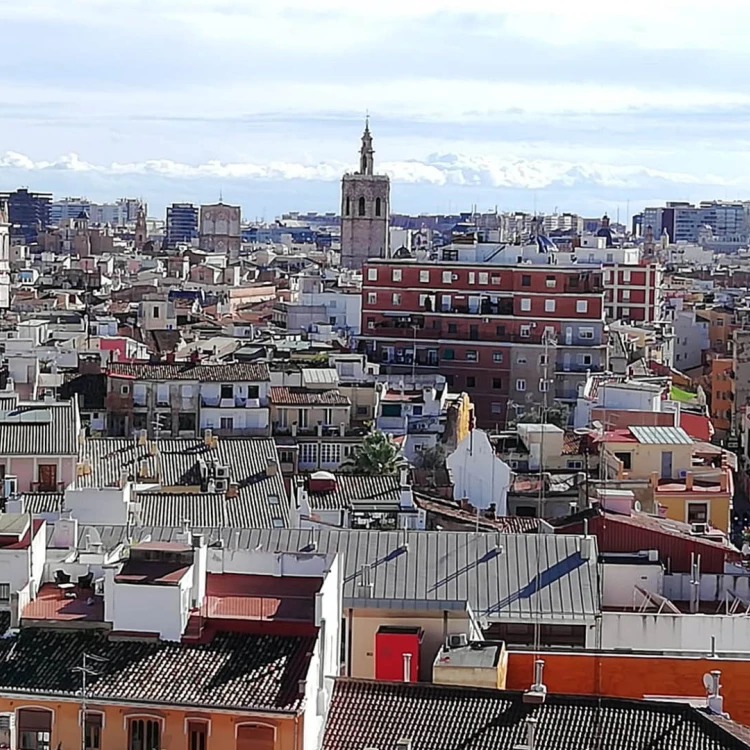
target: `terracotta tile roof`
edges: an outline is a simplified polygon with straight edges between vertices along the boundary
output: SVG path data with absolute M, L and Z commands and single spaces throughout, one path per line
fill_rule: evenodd
M 270 388 L 270 399 L 273 404 L 285 406 L 350 406 L 351 402 L 348 397 L 343 395 L 337 388 L 320 392 L 311 390 L 292 388 L 280 386 L 275 386 Z
M 304 696 L 300 692 L 300 681 L 306 677 L 315 637 L 219 633 L 207 644 L 110 640 L 102 632 L 82 631 L 74 632 L 24 628 L 17 635 L 0 640 L 0 690 L 5 694 L 75 697 L 80 692 L 80 676 L 69 667 L 80 663 L 84 652 L 105 658 L 88 681 L 89 699 L 164 706 L 187 705 L 198 707 L 297 712 L 302 708 Z M 50 658 L 50 654 L 58 654 L 61 658 Z
M 78 454 L 78 437 L 75 406 L 71 400 L 53 403 L 35 402 L 31 404 L 20 403 L 17 407 L 0 412 L 0 455 L 51 456 L 63 455 L 74 456 Z
M 356 680 L 339 678 L 336 682 L 323 740 L 323 750 L 361 750 L 365 748 L 395 748 L 400 739 L 410 739 L 413 750 L 507 750 L 525 746 L 527 736 L 526 717 L 537 718 L 537 747 L 565 750 L 599 747 L 609 750 L 655 747 L 665 750 L 683 750 L 690 748 L 705 750 L 737 750 L 750 747 L 747 742 L 710 719 L 704 712 L 684 703 L 655 702 L 603 697 L 548 695 L 545 703 L 535 706 L 524 704 L 522 692 L 428 684 Z
M 29 602 L 23 610 L 21 616 L 23 620 L 82 621 L 104 622 L 104 605 L 102 597 L 90 597 L 85 595 L 80 595 L 75 599 L 68 599 L 63 597 L 62 593 L 55 584 L 44 584 L 40 589 L 35 599 Z
M 265 364 L 233 363 L 206 365 L 190 363 L 153 364 L 143 363 L 112 363 L 106 372 L 110 375 L 130 377 L 138 379 L 167 380 L 195 380 L 201 382 L 256 382 L 269 380 L 268 368 Z

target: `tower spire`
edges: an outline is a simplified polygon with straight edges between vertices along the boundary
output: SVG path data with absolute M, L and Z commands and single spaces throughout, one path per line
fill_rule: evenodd
M 372 144 L 372 136 L 369 127 L 369 111 L 366 116 L 365 126 L 362 137 L 362 144 L 360 154 L 360 166 L 359 173 L 365 175 L 374 175 L 374 150 Z

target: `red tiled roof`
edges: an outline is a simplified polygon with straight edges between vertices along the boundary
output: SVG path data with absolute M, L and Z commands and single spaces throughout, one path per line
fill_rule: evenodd
M 322 406 L 349 406 L 350 402 L 349 398 L 345 396 L 337 389 L 333 389 L 320 392 L 302 389 L 296 389 L 280 386 L 275 386 L 270 388 L 270 399 L 272 403 L 279 405 Z

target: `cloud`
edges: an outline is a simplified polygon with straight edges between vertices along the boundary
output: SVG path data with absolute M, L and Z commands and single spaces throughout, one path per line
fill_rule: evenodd
M 698 185 L 737 186 L 737 182 L 714 176 L 660 171 L 637 165 L 585 164 L 559 160 L 539 159 L 507 159 L 445 153 L 431 155 L 425 159 L 384 162 L 380 167 L 394 182 L 415 185 L 527 189 L 536 190 L 554 186 L 620 188 L 625 189 L 646 188 L 667 183 L 684 186 Z M 205 178 L 245 181 L 338 181 L 343 173 L 353 166 L 338 162 L 303 163 L 283 162 L 256 163 L 208 161 L 201 164 L 191 164 L 163 159 L 124 163 L 116 162 L 106 165 L 87 162 L 74 153 L 63 155 L 53 160 L 36 160 L 26 155 L 10 151 L 0 156 L 0 169 L 37 173 L 61 171 L 79 173 L 91 173 L 115 178 L 121 176 L 151 176 L 179 180 L 193 180 Z

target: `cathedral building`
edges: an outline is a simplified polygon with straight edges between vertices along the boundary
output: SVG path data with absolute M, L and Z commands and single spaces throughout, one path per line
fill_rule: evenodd
M 365 128 L 362 138 L 359 167 L 357 172 L 344 174 L 342 181 L 341 227 L 341 265 L 349 269 L 361 270 L 364 263 L 371 258 L 388 258 L 389 252 L 390 183 L 388 176 L 374 174 L 374 151 L 368 122 Z

